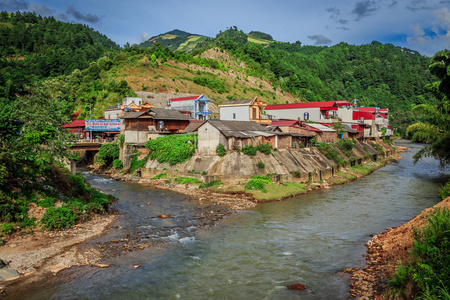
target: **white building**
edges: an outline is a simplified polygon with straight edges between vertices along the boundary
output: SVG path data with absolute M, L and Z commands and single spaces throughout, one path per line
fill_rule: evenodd
M 183 112 L 189 112 L 191 117 L 198 120 L 205 120 L 209 119 L 210 114 L 208 105 L 211 101 L 204 94 L 199 96 L 183 97 L 177 98 L 173 98 L 169 99 L 167 105 L 166 109 L 172 109 L 177 110 Z

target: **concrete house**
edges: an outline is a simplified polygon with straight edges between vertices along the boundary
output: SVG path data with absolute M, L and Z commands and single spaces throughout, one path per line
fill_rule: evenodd
M 265 143 L 270 144 L 272 148 L 285 149 L 293 147 L 299 147 L 307 142 L 306 136 L 302 134 L 292 133 L 288 133 L 270 130 L 270 127 L 265 127 L 253 121 L 235 121 L 209 120 L 197 128 L 198 136 L 198 153 L 205 155 L 215 155 L 217 146 L 221 143 L 228 150 L 233 150 L 244 147 L 248 145 L 255 146 Z
M 121 117 L 124 121 L 124 128 L 123 132 L 125 136 L 125 142 L 132 144 L 144 144 L 150 139 L 154 139 L 160 136 L 178 133 L 184 130 L 189 124 L 191 118 L 175 110 L 155 109 L 151 109 L 147 111 L 137 112 L 130 112 Z
M 261 101 L 256 97 L 252 99 L 230 101 L 226 101 L 219 105 L 220 111 L 220 120 L 247 121 L 253 121 L 263 125 L 270 125 L 271 121 L 268 115 L 262 114 L 262 110 L 268 105 Z
M 167 105 L 166 109 L 171 110 L 176 110 L 181 111 L 184 113 L 188 112 L 193 119 L 200 120 L 205 120 L 209 119 L 210 112 L 208 105 L 211 101 L 204 94 L 199 96 L 183 97 L 176 98 L 172 98 L 167 101 Z
M 289 119 L 305 121 L 311 121 L 323 123 L 331 123 L 339 118 L 350 116 L 352 110 L 351 103 L 347 101 L 329 101 L 325 102 L 313 102 L 305 103 L 283 104 L 269 105 L 264 108 L 264 111 L 268 114 L 272 115 L 274 119 Z
M 104 109 L 104 119 L 118 119 L 122 116 L 127 112 L 133 112 L 146 111 L 155 107 L 151 103 L 147 102 L 143 102 L 142 98 L 132 97 L 126 97 L 122 99 L 122 105 L 118 104 L 115 106 L 111 104 L 109 108 Z

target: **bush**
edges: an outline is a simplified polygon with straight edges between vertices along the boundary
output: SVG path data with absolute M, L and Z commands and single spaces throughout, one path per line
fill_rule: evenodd
M 108 166 L 116 159 L 119 157 L 120 150 L 118 145 L 114 143 L 110 144 L 104 144 L 100 147 L 99 151 L 94 157 L 95 163 L 101 166 L 107 167 Z
M 351 156 L 351 152 L 353 148 L 356 143 L 356 141 L 355 140 L 347 139 L 342 139 L 337 142 L 338 147 L 348 156 Z
M 222 157 L 226 155 L 226 150 L 223 144 L 219 144 L 216 148 L 216 152 L 219 157 Z
M 267 191 L 267 189 L 265 187 L 263 182 L 259 180 L 252 179 L 246 184 L 245 189 L 252 190 L 261 190 L 261 191 L 266 193 Z
M 258 180 L 266 184 L 271 184 L 272 182 L 271 178 L 268 176 L 262 176 L 258 175 L 256 176 L 252 176 L 251 179 L 254 180 Z
M 202 183 L 201 181 L 195 178 L 187 177 L 180 177 L 175 179 L 175 182 L 182 184 L 198 184 Z
M 0 192 L 0 222 L 12 222 L 17 221 L 21 212 L 21 210 L 19 204 L 15 202 L 8 196 L 1 191 Z
M 165 173 L 161 173 L 151 178 L 151 180 L 155 180 L 163 178 L 167 176 L 167 174 Z
M 8 235 L 12 233 L 14 230 L 14 223 L 7 223 L 5 224 L 0 224 L 0 236 Z
M 160 137 L 154 140 L 151 140 L 146 143 L 145 146 L 149 151 L 149 159 L 157 159 L 159 163 L 163 163 L 167 162 L 171 165 L 182 163 L 190 159 L 195 152 L 195 147 L 197 140 L 197 135 L 170 135 L 168 136 Z
M 256 147 L 258 151 L 259 151 L 267 155 L 271 154 L 272 146 L 268 144 L 261 144 Z
M 264 169 L 265 168 L 265 164 L 261 161 L 259 161 L 256 166 L 260 169 Z
M 113 166 L 117 169 L 119 170 L 123 169 L 123 164 L 121 160 L 119 159 L 115 159 L 113 162 Z
M 58 200 L 52 197 L 46 197 L 38 203 L 40 207 L 46 208 L 53 207 L 54 205 L 57 201 Z
M 254 156 L 256 155 L 257 150 L 254 146 L 250 145 L 248 145 L 244 146 L 241 150 L 241 152 L 247 155 Z
M 440 200 L 443 200 L 450 196 L 450 181 L 444 185 L 443 184 L 439 190 L 439 196 Z
M 45 228 L 49 230 L 56 229 L 60 229 L 69 227 L 74 224 L 77 219 L 77 217 L 71 209 L 63 207 L 53 208 L 55 207 L 51 207 L 47 209 L 47 210 L 40 221 Z

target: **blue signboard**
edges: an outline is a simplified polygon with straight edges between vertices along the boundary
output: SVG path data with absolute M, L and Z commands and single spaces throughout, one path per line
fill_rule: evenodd
M 88 131 L 115 131 L 119 132 L 120 130 L 120 126 L 121 124 L 120 119 L 85 119 L 85 130 Z

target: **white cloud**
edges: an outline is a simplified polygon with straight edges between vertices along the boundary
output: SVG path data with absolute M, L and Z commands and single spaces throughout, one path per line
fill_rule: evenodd
M 141 43 L 142 43 L 148 40 L 151 36 L 148 32 L 145 32 L 141 34 L 138 38 L 138 42 Z

